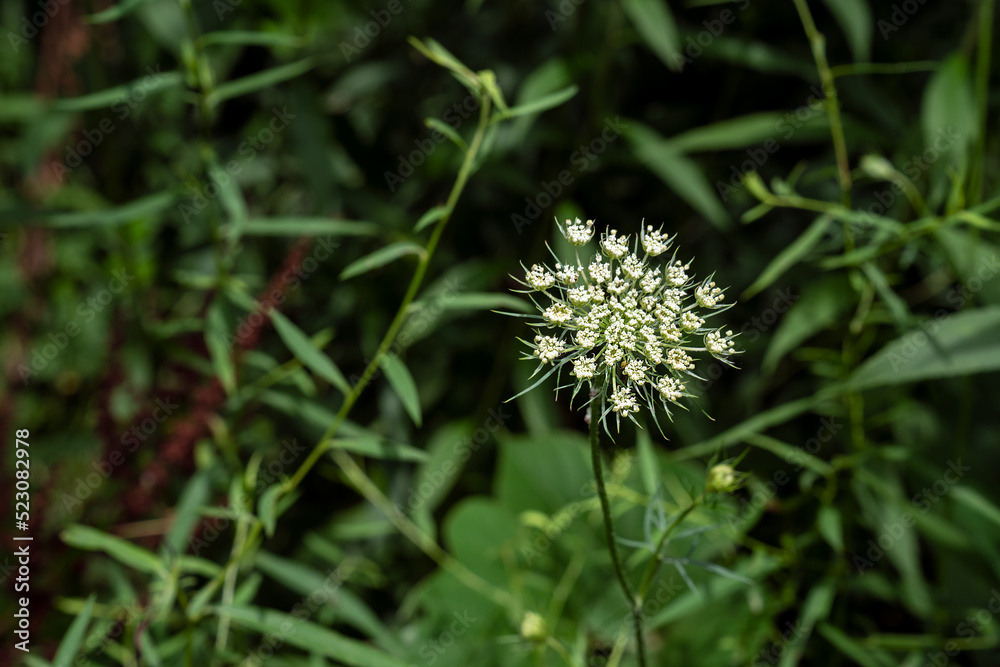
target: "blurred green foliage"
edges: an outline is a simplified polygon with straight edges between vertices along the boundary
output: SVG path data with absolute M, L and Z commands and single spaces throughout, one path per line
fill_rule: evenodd
M 643 616 L 651 665 L 995 665 L 1000 652 L 1000 533 L 998 376 L 1000 159 L 994 2 L 624 0 L 492 3 L 127 0 L 109 3 L 4 3 L 0 9 L 0 290 L 5 488 L 14 489 L 15 430 L 31 431 L 31 656 L 14 649 L 14 599 L 3 602 L 1 660 L 26 664 L 191 665 L 637 665 L 627 606 L 612 578 L 581 415 L 543 389 L 504 403 L 527 386 L 528 365 L 516 361 L 524 324 L 490 311 L 524 311 L 508 277 L 561 243 L 551 219 L 581 216 L 632 234 L 641 222 L 666 223 L 701 276 L 713 271 L 738 304 L 726 315 L 745 350 L 739 373 L 709 365 L 697 408 L 676 415 L 666 442 L 655 430 L 626 429 L 607 447 L 609 488 L 627 570 L 638 580 L 659 534 L 702 491 L 710 464 L 742 455 L 747 487 L 690 513 L 672 538 Z M 12 586 L 11 557 L 0 570 Z M 0 504 L 14 511 L 13 489 Z

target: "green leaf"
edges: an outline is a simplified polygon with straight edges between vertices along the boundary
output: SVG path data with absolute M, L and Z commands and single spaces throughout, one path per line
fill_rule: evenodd
M 859 642 L 851 638 L 836 627 L 825 622 L 821 622 L 818 626 L 819 633 L 844 655 L 863 667 L 895 667 L 896 664 L 887 653 L 862 646 Z
M 123 0 L 123 1 L 99 12 L 90 15 L 86 17 L 87 22 L 91 24 L 100 24 L 119 20 L 150 0 Z
M 467 153 L 469 149 L 467 142 L 461 137 L 456 130 L 446 123 L 436 118 L 426 118 L 424 122 L 427 127 L 441 133 L 455 144 L 463 153 Z
M 129 100 L 137 90 L 142 90 L 146 95 L 181 86 L 183 82 L 183 78 L 180 72 L 173 71 L 162 73 L 154 71 L 145 76 L 128 83 L 104 90 L 73 98 L 65 98 L 52 101 L 49 107 L 52 111 L 67 112 L 80 112 L 108 108 Z
M 741 149 L 757 145 L 769 139 L 777 140 L 781 134 L 777 128 L 785 117 L 784 113 L 764 112 L 746 115 L 700 126 L 671 137 L 669 141 L 674 149 L 684 152 L 698 152 Z
M 205 340 L 215 370 L 228 395 L 234 394 L 236 388 L 235 369 L 232 357 L 232 349 L 227 337 L 231 334 L 225 321 L 224 308 L 221 300 L 216 299 L 209 308 L 206 320 Z
M 413 232 L 415 233 L 436 222 L 445 216 L 448 212 L 448 207 L 445 205 L 439 205 L 428 210 L 418 221 L 413 228 Z
M 383 460 L 395 460 L 409 462 L 421 462 L 427 460 L 427 452 L 402 443 L 398 443 L 376 436 L 350 436 L 352 437 L 337 438 L 330 441 L 331 446 L 372 458 Z
M 820 534 L 829 545 L 838 553 L 842 553 L 844 548 L 843 539 L 843 524 L 841 514 L 835 506 L 827 505 L 821 508 L 817 514 L 817 527 Z
M 199 38 L 203 46 L 222 45 L 263 46 L 269 46 L 295 48 L 303 46 L 305 42 L 304 38 L 293 35 L 270 32 L 248 31 L 232 30 L 234 31 L 218 31 L 205 34 Z
M 250 219 L 243 224 L 240 231 L 246 236 L 320 236 L 324 235 L 343 236 L 376 235 L 379 227 L 375 223 L 320 218 L 281 217 L 280 218 Z M 232 231 L 232 227 L 225 227 L 224 231 Z
M 222 101 L 269 88 L 288 80 L 301 76 L 319 64 L 319 57 L 311 56 L 301 60 L 266 70 L 221 84 L 211 93 L 206 98 L 206 103 L 210 106 L 216 106 Z
M 972 85 L 967 57 L 962 54 L 954 54 L 944 61 L 940 69 L 933 74 L 925 90 L 922 105 L 922 120 L 925 146 L 931 147 L 938 143 L 938 149 L 942 154 L 939 163 L 952 166 L 961 174 L 965 174 L 968 161 L 968 149 L 979 135 Z M 942 152 L 940 145 L 947 146 Z
M 411 418 L 419 428 L 422 422 L 420 400 L 416 385 L 412 376 L 403 361 L 394 355 L 387 353 L 382 357 L 381 366 L 390 385 L 400 399 Z
M 58 228 L 100 227 L 111 227 L 125 224 L 140 220 L 148 220 L 157 217 L 175 203 L 175 194 L 168 192 L 160 192 L 116 207 L 94 210 L 57 213 L 42 213 L 35 216 L 43 225 Z
M 689 159 L 670 142 L 664 139 L 650 129 L 642 127 L 635 121 L 631 121 L 630 126 L 625 129 L 624 134 L 631 145 L 638 160 L 653 172 L 681 198 L 719 229 L 727 229 L 731 223 L 728 215 L 698 164 Z
M 445 310 L 494 310 L 500 308 L 510 309 L 529 314 L 537 311 L 534 306 L 520 298 L 509 294 L 484 292 L 485 293 L 473 292 L 471 293 L 463 293 L 437 299 L 433 303 Z M 414 311 L 417 305 L 422 308 L 428 305 L 421 301 L 414 304 Z
M 267 537 L 272 537 L 275 531 L 278 511 L 277 508 L 278 501 L 282 494 L 283 488 L 283 483 L 276 483 L 266 489 L 261 495 L 258 500 L 258 516 L 264 528 Z
M 503 119 L 537 113 L 559 106 L 575 96 L 579 89 L 575 84 L 562 89 L 545 95 L 532 101 L 514 107 L 504 112 L 497 114 L 497 118 Z
M 431 61 L 452 71 L 456 78 L 471 92 L 477 95 L 481 94 L 479 77 L 460 61 L 444 47 L 434 39 L 428 38 L 423 41 L 411 36 L 407 41 Z
M 899 332 L 904 332 L 911 320 L 911 314 L 905 301 L 893 291 L 885 275 L 874 261 L 864 262 L 861 268 L 865 275 L 889 310 Z
M 846 36 L 854 58 L 855 62 L 866 62 L 870 60 L 872 35 L 874 26 L 871 9 L 867 0 L 824 0 L 825 5 L 840 25 Z
M 175 510 L 172 524 L 164 543 L 169 555 L 178 555 L 186 552 L 189 538 L 196 523 L 200 521 L 201 517 L 199 509 L 208 502 L 211 487 L 209 475 L 206 470 L 201 470 L 191 477 L 186 485 Z
M 397 242 L 384 247 L 348 265 L 340 274 L 340 280 L 346 280 L 383 266 L 403 256 L 414 254 L 422 257 L 427 253 L 423 247 L 411 242 Z
M 70 664 L 80 650 L 93 610 L 96 599 L 96 594 L 90 594 L 83 609 L 74 619 L 64 636 L 53 659 L 53 664 L 59 667 Z
M 803 232 L 768 264 L 751 286 L 747 288 L 741 296 L 741 299 L 746 299 L 751 297 L 772 284 L 775 280 L 800 261 L 818 244 L 825 234 L 832 221 L 831 217 L 825 214 L 820 216 Z
M 277 310 L 272 310 L 270 314 L 272 323 L 283 342 L 298 360 L 305 366 L 346 395 L 351 391 L 351 387 L 341 371 L 329 357 L 316 347 L 302 331 L 286 317 Z
M 102 551 L 118 561 L 136 570 L 153 574 L 166 575 L 166 571 L 162 563 L 152 552 L 117 537 L 91 527 L 74 523 L 61 532 L 61 539 L 70 546 L 91 551 Z
M 348 566 L 342 565 L 337 569 L 324 574 L 295 560 L 286 559 L 261 550 L 254 556 L 254 563 L 258 570 L 293 591 L 307 597 L 320 590 L 328 591 L 332 588 L 331 583 L 342 566 L 344 576 L 349 576 Z M 366 604 L 343 585 L 338 585 L 327 603 L 336 610 L 338 618 L 372 637 L 384 648 L 399 656 L 403 650 L 402 645 L 392 632 L 388 631 L 379 618 Z
M 1000 369 L 1000 338 L 996 335 L 1000 326 L 1000 306 L 987 306 L 976 310 L 962 311 L 950 315 L 943 309 L 939 309 L 938 316 L 885 346 L 865 362 L 848 380 L 849 387 L 855 391 L 882 386 L 994 371 Z M 930 342 L 929 336 L 933 336 L 936 345 Z
M 967 508 L 981 515 L 1000 527 L 1000 509 L 977 491 L 967 486 L 956 486 L 952 489 L 951 494 L 955 501 L 963 505 Z
M 855 295 L 843 273 L 835 275 L 822 276 L 811 282 L 784 315 L 772 337 L 762 363 L 763 369 L 768 373 L 772 373 L 781 359 L 804 342 L 816 334 L 827 329 L 842 319 L 855 300 Z M 775 310 L 781 304 L 776 299 Z
M 622 8 L 644 40 L 670 70 L 679 71 L 683 68 L 684 57 L 680 52 L 681 45 L 679 32 L 669 6 L 665 0 L 622 0 Z
M 255 607 L 218 606 L 212 610 L 218 615 L 229 617 L 234 624 L 264 634 L 273 634 L 277 628 L 282 628 L 282 637 L 287 644 L 316 653 L 353 667 L 407 667 L 407 663 L 357 640 L 349 638 L 311 622 L 303 620 L 291 614 Z

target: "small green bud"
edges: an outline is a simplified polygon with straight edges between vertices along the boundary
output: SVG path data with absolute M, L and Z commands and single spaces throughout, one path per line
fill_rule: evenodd
M 521 635 L 527 640 L 538 643 L 544 642 L 548 637 L 548 629 L 545 620 L 538 614 L 534 612 L 526 612 L 520 628 Z
M 719 464 L 714 466 L 709 470 L 706 485 L 706 491 L 710 493 L 731 493 L 735 491 L 740 487 L 742 480 L 742 475 L 736 472 L 734 468 L 727 464 Z

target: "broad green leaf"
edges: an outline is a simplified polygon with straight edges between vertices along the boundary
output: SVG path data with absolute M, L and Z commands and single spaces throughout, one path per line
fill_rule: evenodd
M 674 147 L 672 143 L 664 139 L 651 130 L 641 126 L 633 120 L 623 133 L 632 146 L 638 160 L 653 172 L 681 198 L 719 229 L 727 229 L 731 223 L 728 215 L 705 176 L 700 166 Z
M 773 259 L 763 270 L 751 286 L 747 288 L 741 296 L 743 300 L 751 297 L 772 284 L 775 280 L 800 261 L 815 247 L 824 236 L 832 221 L 831 217 L 827 215 L 821 215 L 805 230 Z
M 509 586 L 506 566 L 501 555 L 503 545 L 511 541 L 518 532 L 518 522 L 512 510 L 495 499 L 482 497 L 472 497 L 461 500 L 447 515 L 443 527 L 444 540 L 453 556 L 485 580 L 503 589 Z
M 943 308 L 935 318 L 922 323 L 918 328 L 891 342 L 872 356 L 849 378 L 848 385 L 854 391 L 882 386 L 994 371 L 1000 369 L 1000 338 L 996 335 L 1000 327 L 1000 306 L 988 306 L 974 310 L 962 311 L 949 315 Z M 933 336 L 937 345 L 931 344 L 929 336 Z
M 163 565 L 155 554 L 143 548 L 133 544 L 121 538 L 85 525 L 73 524 L 62 531 L 61 538 L 68 545 L 81 549 L 92 551 L 102 551 L 118 561 L 136 570 L 149 573 L 165 575 L 166 571 Z
M 683 69 L 684 57 L 681 53 L 681 40 L 674 17 L 666 0 L 622 0 L 622 8 L 646 43 L 669 69 L 676 71 Z
M 871 44 L 874 25 L 871 10 L 867 0 L 824 0 L 824 4 L 840 25 L 846 36 L 855 62 L 866 62 L 870 60 Z
M 844 274 L 826 276 L 822 276 L 809 283 L 800 296 L 787 292 L 789 299 L 780 301 L 776 299 L 772 306 L 777 312 L 779 308 L 786 307 L 789 300 L 794 302 L 781 319 L 771 339 L 762 364 L 765 372 L 772 373 L 781 359 L 814 335 L 829 328 L 842 319 L 854 302 L 855 296 Z
M 413 229 L 414 233 L 418 232 L 430 225 L 436 222 L 446 215 L 448 211 L 448 207 L 445 205 L 439 205 L 430 209 L 418 220 Z
M 648 429 L 638 430 L 636 441 L 639 461 L 639 467 L 645 492 L 652 497 L 657 492 L 660 486 L 660 469 L 653 444 Z
M 552 92 L 530 102 L 524 103 L 509 109 L 506 112 L 498 113 L 498 117 L 503 119 L 537 113 L 559 106 L 575 96 L 579 89 L 576 85 L 571 85 L 558 91 Z
M 256 607 L 219 606 L 212 610 L 218 615 L 229 617 L 233 624 L 264 634 L 271 634 L 278 628 L 282 628 L 282 636 L 287 644 L 316 653 L 353 667 L 407 667 L 407 663 L 372 647 L 365 643 L 352 639 L 316 624 L 283 612 Z
M 232 357 L 232 348 L 229 341 L 231 337 L 228 325 L 226 323 L 222 300 L 216 299 L 209 308 L 206 320 L 205 340 L 216 373 L 227 394 L 232 395 L 236 390 L 235 369 Z
M 82 611 L 77 614 L 64 636 L 53 659 L 53 664 L 58 667 L 71 664 L 73 659 L 77 656 L 83 641 L 93 610 L 96 599 L 96 594 L 90 594 Z
M 276 310 L 272 310 L 270 314 L 271 320 L 279 336 L 296 358 L 305 366 L 346 395 L 351 391 L 351 387 L 341 371 L 329 357 L 315 346 L 305 333 L 285 316 Z
M 168 555 L 173 556 L 185 553 L 192 530 L 200 519 L 199 509 L 208 502 L 211 487 L 209 473 L 205 470 L 200 470 L 187 483 L 174 512 L 172 524 L 164 542 Z
M 921 110 L 925 145 L 932 148 L 940 154 L 939 163 L 953 166 L 959 174 L 965 174 L 968 158 L 968 149 L 978 137 L 978 127 L 968 61 L 964 54 L 954 54 L 948 58 L 932 76 L 925 90 Z
M 269 88 L 288 80 L 301 76 L 319 64 L 319 59 L 314 55 L 301 60 L 276 67 L 220 84 L 214 91 L 207 96 L 206 103 L 211 106 L 216 106 L 222 101 Z
M 408 414 L 417 426 L 421 426 L 422 420 L 419 394 L 414 379 L 403 361 L 394 355 L 387 353 L 381 358 L 381 366 L 390 385 L 401 401 Z
M 340 274 L 340 280 L 346 280 L 383 266 L 403 256 L 414 254 L 422 257 L 426 252 L 423 247 L 411 242 L 397 242 L 384 247 L 348 265 Z
M 55 111 L 64 112 L 80 112 L 108 108 L 113 108 L 118 105 L 124 106 L 128 100 L 133 99 L 136 91 L 141 90 L 147 95 L 156 92 L 182 86 L 183 78 L 180 72 L 159 72 L 150 68 L 147 75 L 131 82 L 108 89 L 73 98 L 63 98 L 52 101 L 49 108 Z
M 99 226 L 110 227 L 158 217 L 162 213 L 174 205 L 175 195 L 169 192 L 160 192 L 119 206 L 96 210 L 55 213 L 41 213 L 36 216 L 43 225 L 58 228 L 97 227 Z

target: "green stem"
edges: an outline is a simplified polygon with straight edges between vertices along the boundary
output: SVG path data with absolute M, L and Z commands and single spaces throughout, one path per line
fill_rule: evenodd
M 514 606 L 516 601 L 509 593 L 494 586 L 477 575 L 442 549 L 435 541 L 425 534 L 399 510 L 390 501 L 378 488 L 350 456 L 343 449 L 333 449 L 332 456 L 354 486 L 364 495 L 366 499 L 378 508 L 400 532 L 431 558 L 444 570 L 473 590 L 480 593 L 500 606 L 510 608 Z
M 982 0 L 979 15 L 979 36 L 977 48 L 976 85 L 977 118 L 979 135 L 976 143 L 970 177 L 968 205 L 977 205 L 983 198 L 983 180 L 985 168 L 985 154 L 987 138 L 989 83 L 991 64 L 992 30 L 994 14 L 994 0 Z
M 446 204 L 447 211 L 436 224 L 424 253 L 421 257 L 403 300 L 379 347 L 378 352 L 366 368 L 362 376 L 346 396 L 333 422 L 291 478 L 284 483 L 282 494 L 286 495 L 295 489 L 324 454 L 332 448 L 331 440 L 368 384 L 372 380 L 404 321 L 409 307 L 417 293 L 440 238 L 469 177 L 482 144 L 489 120 L 491 102 L 486 91 L 482 89 L 479 122 L 475 135 L 463 162 Z M 227 564 L 237 563 L 254 547 L 263 527 L 258 520 L 251 526 L 250 531 L 239 554 L 231 556 Z M 412 530 L 403 533 L 422 549 L 428 545 L 415 525 Z M 221 578 L 225 573 L 220 573 L 215 579 Z M 363 478 L 368 478 L 358 469 Z M 215 584 L 214 579 L 209 585 Z
M 389 350 L 407 315 L 407 311 L 421 285 L 440 238 L 469 177 L 483 140 L 489 121 L 490 97 L 483 91 L 481 99 L 479 125 L 462 165 L 446 204 L 446 212 L 436 224 L 426 247 L 426 252 L 422 254 L 403 300 L 383 338 L 376 354 L 346 397 L 334 421 L 320 439 L 317 445 L 291 478 L 285 484 L 285 494 L 296 488 L 315 464 L 330 447 L 329 441 L 334 436 L 365 388 L 376 374 L 384 357 Z
M 638 596 L 639 604 L 643 602 L 655 575 L 659 568 L 660 560 L 660 554 L 669 537 L 673 531 L 699 504 L 701 500 L 700 498 L 695 500 L 688 507 L 678 514 L 664 532 L 652 554 L 652 558 L 647 566 L 639 588 L 639 592 Z
M 624 571 L 618 552 L 614 526 L 608 497 L 603 477 L 603 468 L 600 449 L 600 434 L 599 429 L 600 417 L 597 413 L 596 405 L 592 402 L 590 410 L 590 440 L 592 461 L 596 485 L 599 493 L 604 520 L 606 537 L 616 576 L 627 599 L 634 619 L 640 666 L 645 667 L 645 650 L 642 633 L 642 606 Z
M 843 205 L 847 208 L 851 208 L 851 179 L 846 146 L 846 141 L 843 129 L 834 77 L 825 55 L 825 38 L 817 29 L 805 0 L 794 0 L 798 12 L 807 37 L 809 39 L 817 69 L 823 85 L 832 138 L 836 157 Z

